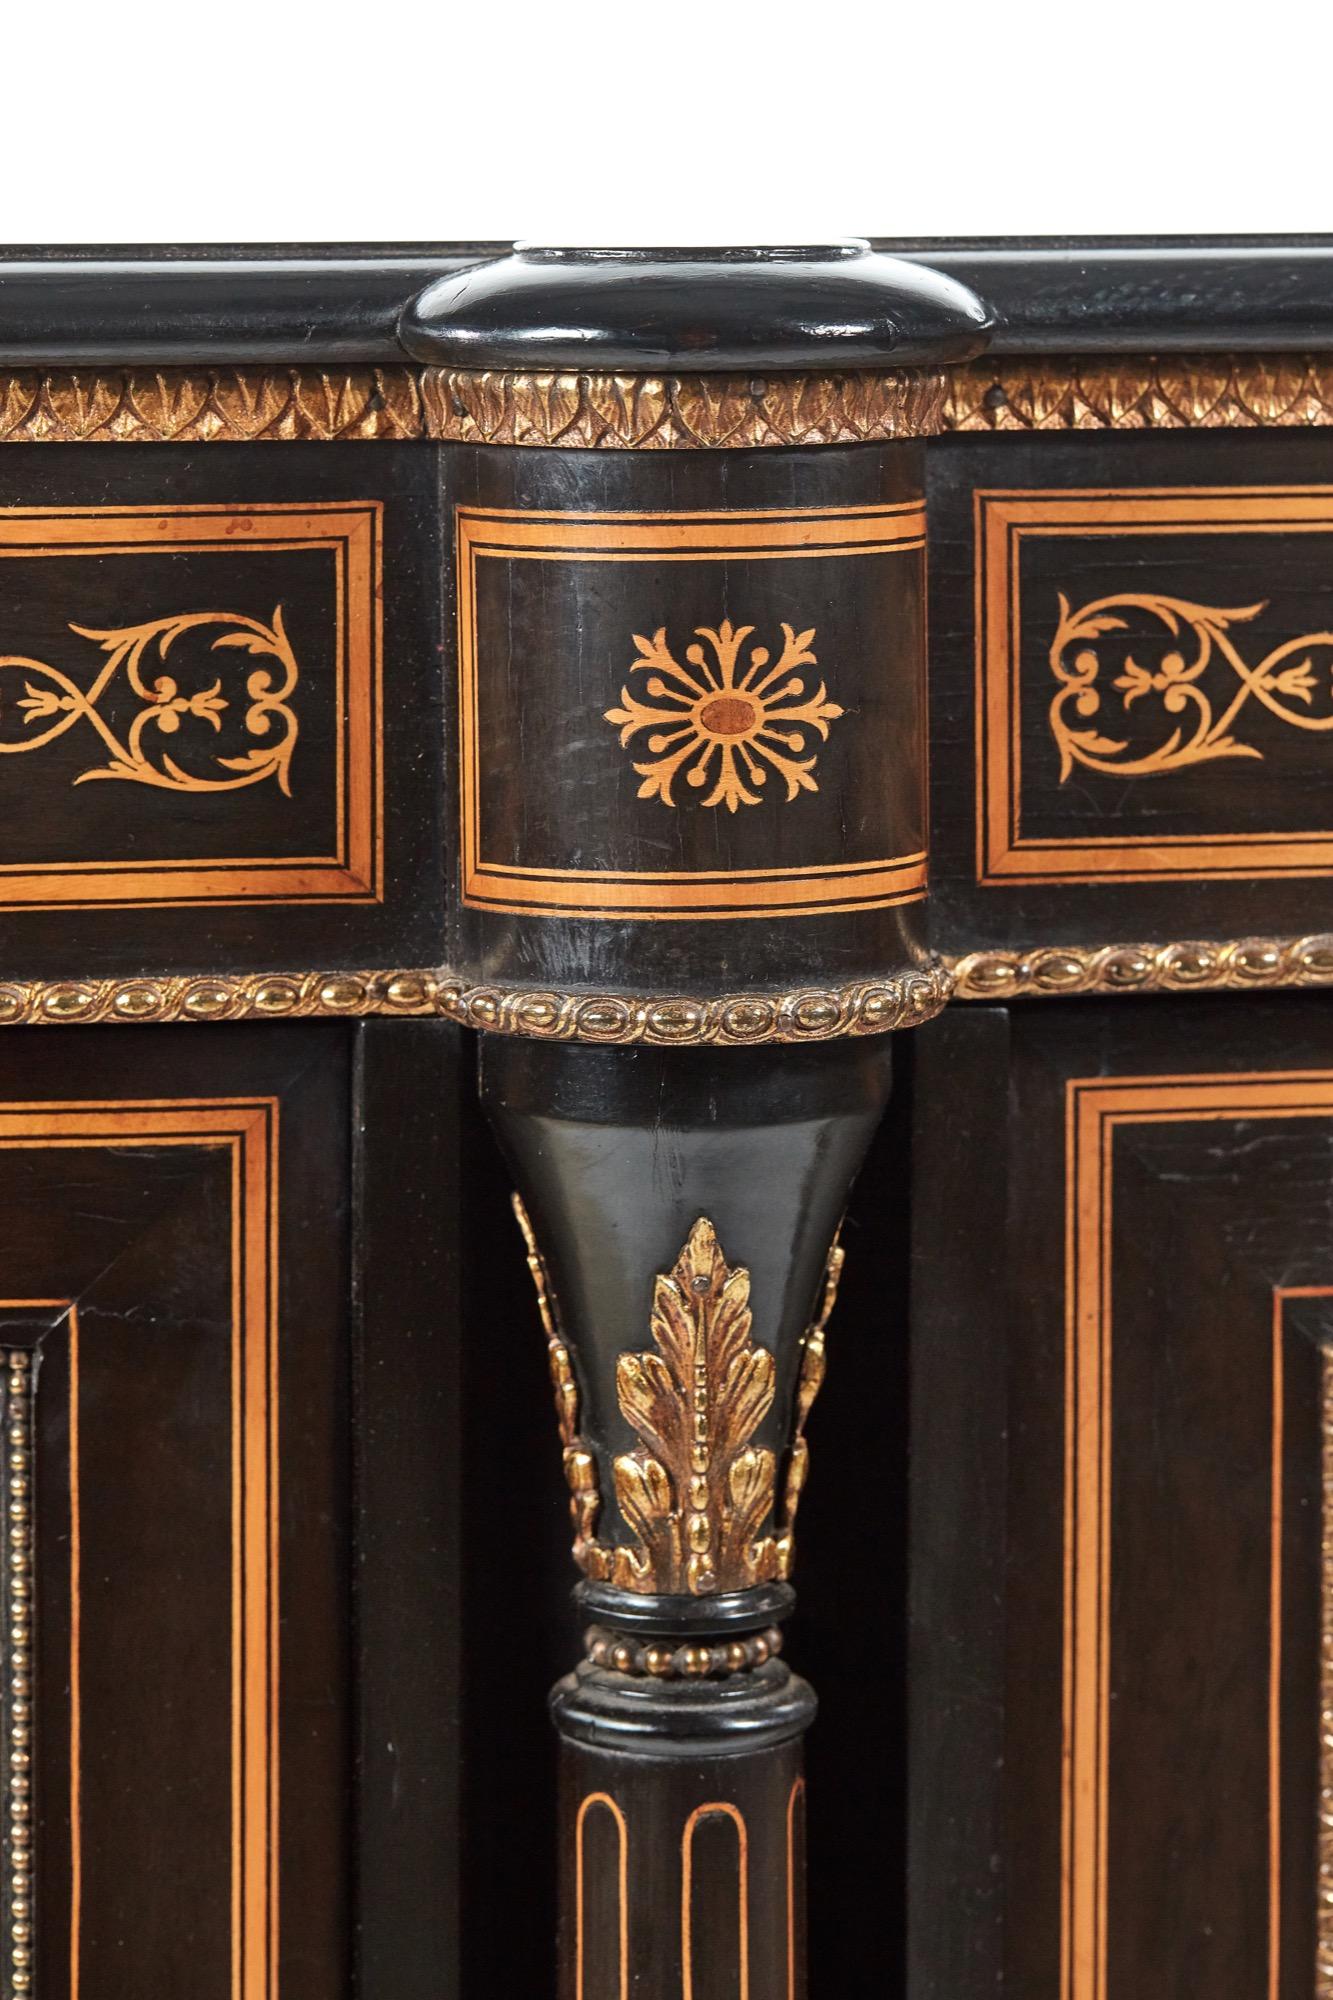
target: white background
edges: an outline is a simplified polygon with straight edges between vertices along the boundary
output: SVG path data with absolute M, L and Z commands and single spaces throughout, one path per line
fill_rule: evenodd
M 0 142 L 0 242 L 52 243 L 440 241 L 529 235 L 564 242 L 813 241 L 840 234 L 979 235 L 1321 231 L 1333 227 L 1330 6 L 1129 0 L 943 6 L 940 0 L 802 0 L 798 6 L 717 0 L 549 0 L 540 9 L 510 0 L 356 0 L 228 0 L 228 5 L 109 0 L 95 8 L 8 0 Z

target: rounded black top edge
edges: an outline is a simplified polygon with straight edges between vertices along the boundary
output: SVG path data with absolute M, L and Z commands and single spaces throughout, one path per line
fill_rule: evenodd
M 869 238 L 851 237 L 816 245 L 803 245 L 571 246 L 522 239 L 513 245 L 512 256 L 519 261 L 568 264 L 616 261 L 638 263 L 688 263 L 718 261 L 730 264 L 761 262 L 836 262 L 858 257 L 870 250 Z
M 636 248 L 520 244 L 506 257 L 440 278 L 409 303 L 398 326 L 402 346 L 416 361 L 477 370 L 616 372 L 794 372 L 938 365 L 982 353 L 994 319 L 990 309 L 968 286 L 924 264 L 875 252 L 864 238 L 807 246 Z

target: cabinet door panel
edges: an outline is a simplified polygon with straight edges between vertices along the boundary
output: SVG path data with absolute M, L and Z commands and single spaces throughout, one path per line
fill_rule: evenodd
M 98 2000 L 129 1990 L 233 2000 L 303 2000 L 347 1990 L 345 1801 L 349 1760 L 346 1423 L 347 1031 L 284 1029 L 82 1030 L 5 1040 L 0 1057 L 0 1343 L 8 1357 L 4 1707 L 12 1826 L 36 1831 L 31 1846 L 11 1833 L 4 1888 L 5 1968 L 15 1992 Z M 32 1595 L 15 1594 L 27 1533 L 32 1541 Z
M 968 1017 L 922 1039 L 916 1230 L 916 1495 L 921 1582 L 914 1614 L 914 1958 L 916 1995 L 1005 1990 L 1066 2000 L 1161 2000 L 1188 1990 L 1309 1997 L 1333 1936 L 1318 1913 L 1320 1793 L 1329 1784 L 1321 1659 L 1333 1622 L 1333 1577 L 1326 1568 L 1325 1480 L 1333 1464 L 1333 1017 L 1320 1001 L 1239 1004 L 1079 1003 Z M 1003 1192 L 996 1236 L 958 1264 L 951 1243 L 969 1203 L 979 1160 Z M 944 1938 L 950 1889 L 979 1919 L 964 1945 Z M 967 1078 L 983 1063 L 1008 1084 L 970 1101 Z M 941 1535 L 963 1489 L 971 1534 Z

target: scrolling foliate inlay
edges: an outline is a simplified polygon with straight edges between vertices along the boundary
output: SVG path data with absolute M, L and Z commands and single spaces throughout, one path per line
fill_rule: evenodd
M 633 767 L 642 780 L 637 796 L 676 806 L 671 787 L 684 764 L 686 784 L 696 789 L 713 784 L 700 803 L 706 807 L 758 804 L 771 770 L 785 783 L 788 803 L 802 790 L 816 791 L 815 755 L 799 755 L 828 737 L 830 723 L 845 712 L 828 698 L 823 680 L 814 694 L 795 670 L 816 665 L 813 627 L 799 633 L 783 622 L 783 643 L 775 664 L 770 648 L 756 643 L 742 662 L 742 649 L 756 628 L 723 620 L 717 628 L 700 626 L 687 650 L 685 666 L 672 653 L 664 626 L 650 638 L 634 634 L 639 653 L 629 671 L 652 674 L 645 687 L 658 706 L 642 703 L 628 686 L 621 688 L 621 707 L 605 711 L 604 720 L 619 726 L 622 747 L 641 730 L 651 730 L 645 745 L 655 756 Z
M 197 792 L 236 790 L 275 776 L 281 791 L 290 795 L 290 760 L 298 735 L 298 721 L 288 702 L 300 675 L 278 606 L 270 624 L 242 614 L 204 612 L 175 615 L 108 632 L 71 624 L 70 632 L 96 643 L 108 657 L 87 689 L 59 667 L 20 655 L 0 655 L 0 673 L 20 677 L 24 694 L 7 699 L 0 681 L 0 729 L 8 710 L 26 733 L 9 740 L 0 735 L 0 754 L 24 754 L 49 745 L 81 720 L 91 725 L 101 739 L 109 761 L 82 771 L 72 781 L 77 785 L 99 779 L 126 780 L 159 788 Z M 225 692 L 221 671 L 209 684 L 184 693 L 176 675 L 158 671 L 183 633 L 223 627 L 209 643 L 209 655 L 236 648 L 251 657 L 243 679 L 242 703 Z M 213 755 L 211 772 L 187 771 L 159 740 L 180 738 L 183 726 L 193 722 L 221 736 L 228 711 L 242 705 L 245 734 L 261 741 L 230 756 Z M 116 693 L 119 678 L 142 705 L 120 735 L 111 725 L 101 704 Z
M 1105 595 L 1073 611 L 1066 595 L 1059 595 L 1060 617 L 1049 655 L 1052 673 L 1061 684 L 1051 703 L 1050 725 L 1061 755 L 1060 781 L 1068 780 L 1076 763 L 1104 773 L 1148 776 L 1219 758 L 1263 758 L 1262 750 L 1233 733 L 1247 704 L 1255 700 L 1286 725 L 1320 734 L 1333 730 L 1333 706 L 1325 715 L 1315 712 L 1318 695 L 1332 695 L 1333 632 L 1313 632 L 1283 642 L 1251 667 L 1230 636 L 1230 627 L 1261 615 L 1267 604 L 1220 608 L 1148 593 Z M 1160 739 L 1141 749 L 1118 732 L 1102 677 L 1106 659 L 1099 647 L 1113 633 L 1118 671 L 1109 686 L 1119 693 L 1125 714 L 1142 701 L 1165 716 Z M 1173 642 L 1148 666 L 1134 659 L 1130 631 L 1133 613 L 1140 613 Z M 1210 668 L 1221 661 L 1240 685 L 1227 683 L 1223 699 L 1203 683 Z

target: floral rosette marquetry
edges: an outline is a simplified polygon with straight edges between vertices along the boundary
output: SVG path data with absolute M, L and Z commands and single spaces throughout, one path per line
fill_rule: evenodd
M 797 670 L 815 666 L 814 628 L 799 632 L 782 623 L 783 644 L 775 661 L 769 647 L 758 643 L 741 653 L 756 628 L 723 620 L 718 628 L 699 627 L 681 665 L 671 650 L 664 626 L 648 638 L 634 634 L 639 653 L 630 672 L 648 672 L 646 703 L 626 686 L 621 691 L 621 706 L 605 711 L 605 720 L 619 727 L 622 746 L 647 729 L 646 749 L 654 755 L 633 767 L 642 780 L 637 796 L 676 806 L 672 788 L 678 776 L 703 794 L 701 805 L 736 811 L 740 805 L 757 804 L 772 772 L 785 784 L 788 803 L 802 791 L 818 791 L 813 750 L 829 735 L 829 724 L 845 712 L 829 698 L 822 678 L 816 690 Z

